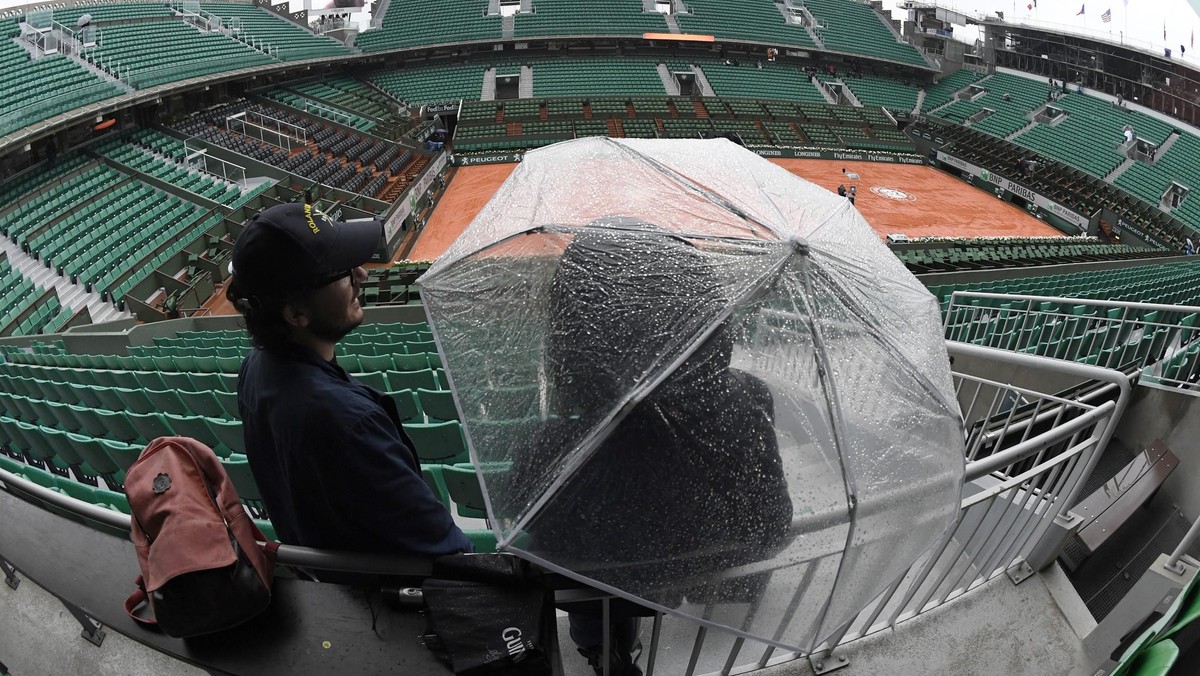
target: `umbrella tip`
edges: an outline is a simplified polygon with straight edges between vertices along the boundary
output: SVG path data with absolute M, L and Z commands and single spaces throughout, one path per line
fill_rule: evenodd
M 795 252 L 805 256 L 809 253 L 810 247 L 807 239 L 800 236 L 792 236 L 789 240 Z

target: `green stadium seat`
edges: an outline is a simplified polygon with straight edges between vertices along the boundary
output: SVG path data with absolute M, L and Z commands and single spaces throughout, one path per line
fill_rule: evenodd
M 218 372 L 194 372 L 187 374 L 190 386 L 179 389 L 193 391 L 205 391 L 226 390 L 229 386 L 229 380 L 225 374 Z M 234 376 L 234 382 L 236 382 L 236 376 Z
M 176 415 L 167 413 L 162 416 L 177 435 L 193 438 L 211 447 L 220 456 L 225 455 L 224 450 L 208 424 L 209 418 L 198 415 Z
M 145 414 L 130 413 L 125 414 L 128 422 L 136 432 L 136 441 L 143 444 L 148 444 L 155 439 L 162 437 L 176 436 L 175 432 L 168 421 L 167 414 L 154 412 Z
M 127 470 L 133 463 L 137 461 L 144 449 L 144 445 L 129 444 L 119 441 L 107 439 L 97 439 L 104 453 L 106 453 L 115 465 L 123 471 Z
M 25 476 L 24 471 L 28 466 L 21 462 L 7 456 L 0 454 L 0 469 L 22 477 Z
M 223 418 L 229 420 L 234 420 L 240 418 L 237 402 L 237 393 L 221 390 L 217 390 L 211 392 L 221 405 L 225 413 L 219 416 L 211 416 L 209 417 Z
M 386 393 L 392 398 L 396 405 L 398 414 L 402 423 L 413 422 L 425 422 L 424 414 L 420 407 L 416 394 L 410 389 L 404 389 L 402 390 L 390 391 Z
M 403 425 L 405 431 L 414 443 L 416 453 L 422 464 L 452 464 L 470 462 L 469 456 L 460 423 L 453 421 L 437 423 L 415 423 Z
M 183 411 L 211 418 L 222 418 L 226 417 L 225 407 L 212 391 L 207 390 L 196 392 L 184 390 L 177 393 L 183 405 Z
M 221 463 L 228 474 L 244 504 L 248 507 L 255 518 L 266 518 L 266 508 L 246 456 L 239 454 L 235 454 L 230 457 L 221 459 Z
M 119 485 L 123 480 L 123 469 L 115 463 L 100 439 L 84 435 L 74 434 L 67 434 L 67 440 L 77 455 L 84 459 L 85 464 L 99 476 L 103 477 L 109 485 Z
M 479 479 L 474 468 L 468 465 L 464 466 L 449 465 L 442 467 L 442 477 L 450 498 L 455 505 L 458 515 L 469 518 L 487 518 L 486 505 Z
M 448 390 L 433 390 L 421 388 L 416 391 L 422 410 L 431 421 L 441 421 L 460 420 L 459 415 L 452 392 Z
M 102 388 L 94 386 L 68 384 L 68 387 L 75 396 L 77 404 L 85 407 L 96 408 L 113 408 L 105 403 L 105 396 L 108 392 L 107 388 Z
M 385 392 L 391 389 L 388 380 L 383 373 L 377 372 L 359 372 L 353 374 L 353 377 L 360 382 L 378 391 Z
M 359 366 L 365 373 L 381 373 L 395 368 L 391 354 L 377 355 L 368 355 L 358 354 Z
M 387 371 L 386 376 L 389 387 L 384 389 L 393 390 L 411 389 L 415 391 L 419 389 L 440 389 L 433 369 L 426 368 L 418 371 Z
M 90 504 L 96 504 L 95 487 L 88 485 L 67 477 L 55 477 L 55 487 L 64 494 L 77 500 Z
M 232 453 L 244 454 L 245 446 L 242 421 L 238 420 L 226 420 L 208 417 L 205 421 L 217 443 L 213 450 L 219 455 L 227 456 Z
M 419 352 L 414 354 L 400 353 L 392 355 L 395 371 L 417 371 L 431 368 L 431 364 L 428 353 Z
M 64 431 L 77 432 L 81 430 L 83 425 L 80 417 L 74 413 L 81 407 L 77 407 L 48 400 L 42 402 L 49 414 L 49 418 L 54 421 L 52 425 Z
M 277 542 L 280 541 L 273 525 L 269 520 L 263 519 L 254 519 L 253 521 L 256 526 L 268 540 Z

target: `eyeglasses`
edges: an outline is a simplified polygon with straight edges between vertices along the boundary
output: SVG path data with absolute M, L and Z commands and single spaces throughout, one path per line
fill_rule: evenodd
M 322 281 L 315 285 L 315 288 L 319 288 L 324 287 L 351 276 L 354 274 L 354 269 L 350 269 L 336 274 Z

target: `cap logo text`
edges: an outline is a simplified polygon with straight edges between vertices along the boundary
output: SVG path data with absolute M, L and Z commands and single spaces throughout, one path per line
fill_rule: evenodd
M 319 234 L 320 230 L 313 217 L 313 210 L 311 205 L 305 204 L 303 208 L 305 219 L 311 230 L 314 234 Z

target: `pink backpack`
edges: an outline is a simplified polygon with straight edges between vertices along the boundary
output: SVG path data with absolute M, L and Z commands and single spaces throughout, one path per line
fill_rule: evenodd
M 141 573 L 135 581 L 138 588 L 124 603 L 129 616 L 141 623 L 157 626 L 172 637 L 190 637 L 224 630 L 246 621 L 268 608 L 277 543 L 267 541 L 244 510 L 231 480 L 211 449 L 194 439 L 183 437 L 161 437 L 150 443 L 126 473 L 125 489 L 132 515 L 131 539 L 135 545 Z M 148 603 L 153 618 L 140 616 L 134 612 L 142 603 Z

